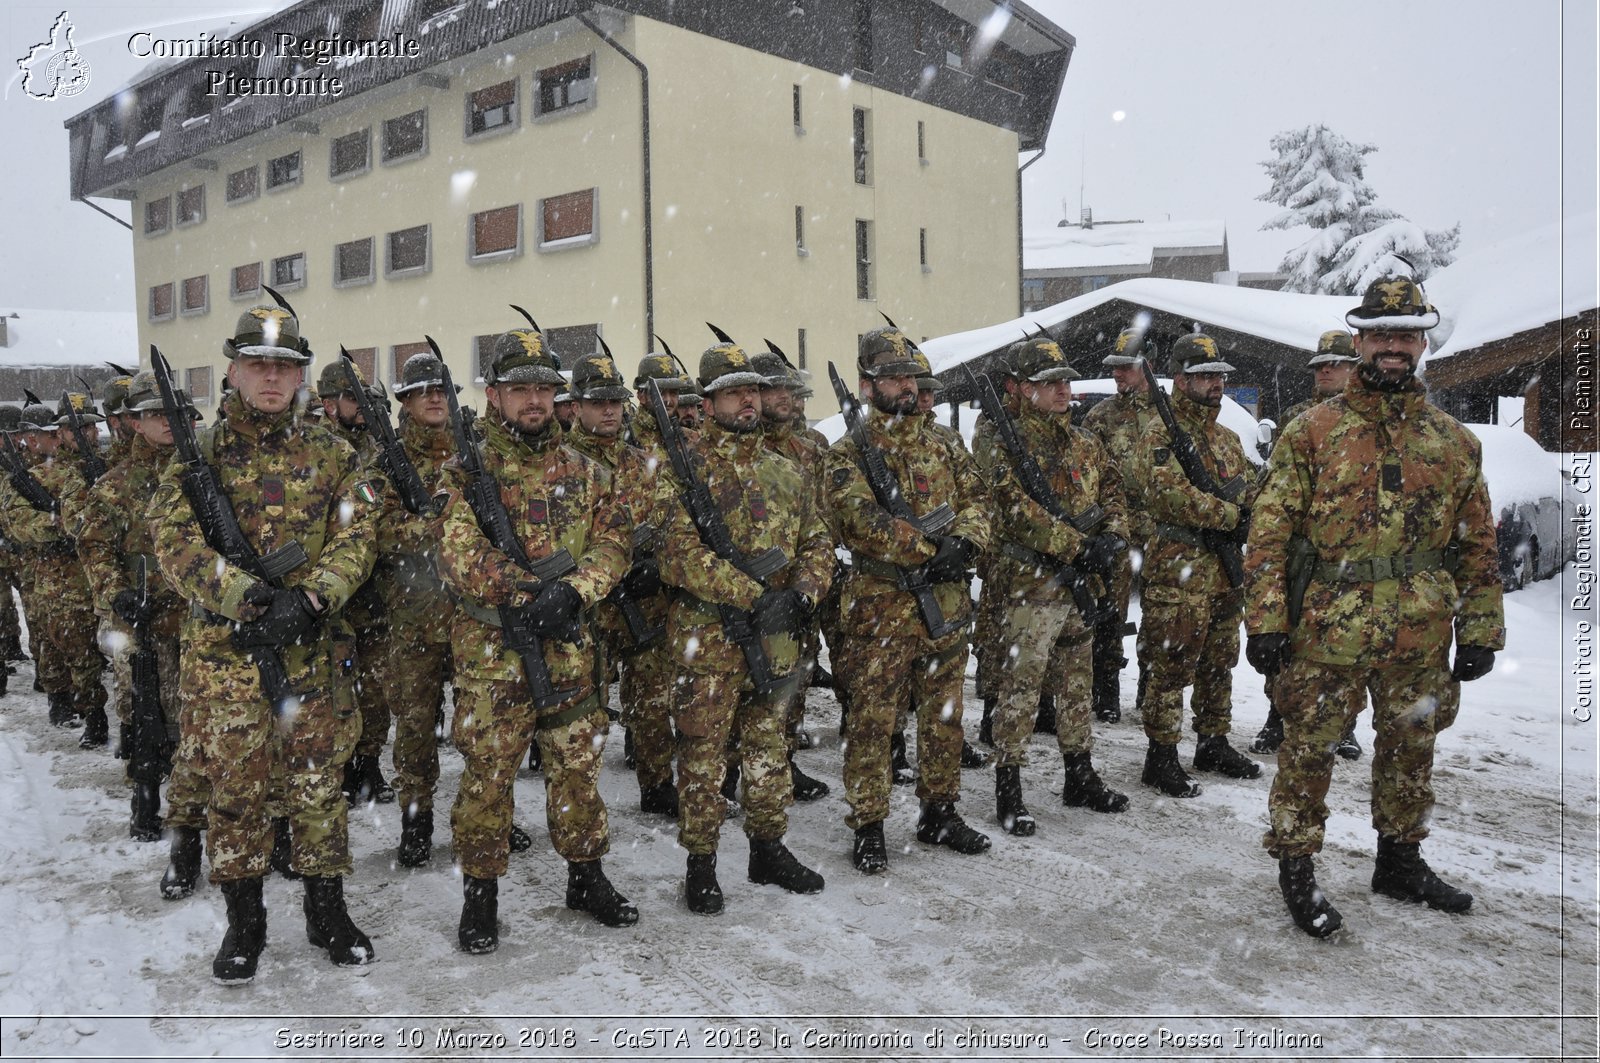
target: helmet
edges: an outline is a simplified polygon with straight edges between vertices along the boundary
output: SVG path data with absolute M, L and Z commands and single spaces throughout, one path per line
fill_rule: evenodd
M 1169 369 L 1173 374 L 1184 373 L 1226 373 L 1234 371 L 1234 367 L 1223 360 L 1215 340 L 1207 335 L 1196 333 L 1182 336 L 1174 342 L 1169 355 Z
M 713 391 L 731 387 L 748 386 L 760 386 L 766 383 L 766 378 L 756 370 L 751 358 L 736 342 L 721 342 L 707 349 L 701 356 L 697 382 L 702 392 L 708 394 Z
M 1143 330 L 1131 327 L 1123 330 L 1117 337 L 1112 353 L 1103 358 L 1101 364 L 1114 367 L 1138 365 L 1143 360 L 1140 354 L 1130 352 L 1137 350 L 1137 344 L 1142 340 Z
M 1345 320 L 1350 327 L 1359 330 L 1393 331 L 1410 330 L 1430 330 L 1439 323 L 1439 313 L 1427 300 L 1421 287 L 1410 277 L 1390 277 L 1374 281 L 1367 287 L 1360 305 L 1347 313 Z
M 512 383 L 538 383 L 563 388 L 567 382 L 561 375 L 559 361 L 549 348 L 541 331 L 533 328 L 511 330 L 499 336 L 495 342 L 492 362 L 486 375 L 486 381 L 490 386 Z
M 1316 353 L 1307 363 L 1308 367 L 1313 369 L 1324 364 L 1352 363 L 1358 360 L 1350 333 L 1337 329 L 1324 332 L 1319 339 Z
M 919 364 L 914 355 L 919 352 L 914 342 L 897 327 L 887 326 L 864 333 L 859 344 L 858 363 L 858 374 L 869 379 L 881 376 L 921 376 L 927 364 L 926 360 Z
M 572 396 L 578 400 L 601 401 L 627 401 L 632 394 L 610 354 L 588 354 L 578 360 L 573 366 L 570 388 Z
M 1033 382 L 1077 379 L 1081 375 L 1067 363 L 1065 355 L 1060 346 L 1055 340 L 1045 337 L 1025 339 L 1012 346 L 1008 352 L 1009 374 L 1017 379 Z
M 224 354 L 230 360 L 242 357 L 281 359 L 301 365 L 309 364 L 312 360 L 311 348 L 301 335 L 297 317 L 287 309 L 275 306 L 258 305 L 245 310 L 238 319 L 233 337 L 224 341 Z
M 439 358 L 430 352 L 422 352 L 410 356 L 402 367 L 401 373 L 402 381 L 394 390 L 394 395 L 399 398 L 412 391 L 434 387 L 443 387 L 442 363 Z M 455 389 L 459 393 L 461 389 L 458 384 Z

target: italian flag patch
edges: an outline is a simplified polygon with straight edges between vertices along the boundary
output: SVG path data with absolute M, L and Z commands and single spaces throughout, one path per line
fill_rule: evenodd
M 355 485 L 354 492 L 357 497 L 368 504 L 375 504 L 378 500 L 378 494 L 370 481 L 362 481 Z

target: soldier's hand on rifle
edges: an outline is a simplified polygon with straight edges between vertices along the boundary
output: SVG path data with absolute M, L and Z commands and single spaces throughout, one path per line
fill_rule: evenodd
M 1247 639 L 1246 657 L 1251 666 L 1259 673 L 1268 677 L 1277 675 L 1290 660 L 1290 636 L 1285 633 L 1249 634 Z
M 1128 542 L 1116 533 L 1102 532 L 1091 537 L 1085 541 L 1076 561 L 1078 566 L 1089 572 L 1108 577 L 1116 571 L 1120 557 L 1128 548 Z
M 239 624 L 234 635 L 234 642 L 244 648 L 279 647 L 301 642 L 316 631 L 320 623 L 320 612 L 305 591 L 294 588 L 276 588 L 264 583 L 257 583 L 244 594 L 244 604 L 255 618 Z M 246 608 L 241 607 L 241 614 L 246 615 Z
M 938 549 L 936 554 L 925 566 L 926 577 L 932 582 L 966 582 L 978 551 L 977 547 L 968 540 L 959 536 L 939 536 L 934 539 Z
M 652 557 L 637 560 L 621 580 L 622 593 L 629 599 L 640 600 L 652 597 L 660 593 L 663 588 L 657 560 Z
M 1238 506 L 1238 521 L 1230 533 L 1232 541 L 1242 546 L 1247 542 L 1251 524 L 1252 512 L 1248 507 Z
M 757 629 L 766 634 L 797 633 L 809 617 L 815 605 L 801 592 L 792 589 L 765 591 L 751 609 Z
M 576 642 L 581 634 L 580 618 L 582 606 L 581 596 L 569 583 L 558 580 L 541 586 L 534 601 L 525 608 L 528 622 L 539 636 L 567 642 Z
M 111 607 L 114 614 L 129 624 L 136 625 L 144 623 L 150 619 L 151 609 L 148 598 L 135 589 L 130 588 L 116 592 L 111 601 Z
M 1467 682 L 1475 680 L 1487 674 L 1492 670 L 1496 654 L 1494 650 L 1476 646 L 1458 645 L 1453 666 L 1451 670 L 1451 678 L 1460 682 Z

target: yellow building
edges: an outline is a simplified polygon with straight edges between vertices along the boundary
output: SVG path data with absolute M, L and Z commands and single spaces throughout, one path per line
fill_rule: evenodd
M 567 360 L 593 348 L 598 333 L 627 367 L 663 339 L 692 367 L 713 321 L 753 350 L 770 338 L 804 369 L 852 359 L 858 334 L 882 324 L 881 310 L 918 338 L 958 331 L 1016 315 L 1020 302 L 1019 153 L 1042 148 L 1074 40 L 1024 5 L 950 0 L 710 0 L 692 5 L 646 0 L 599 5 L 578 0 L 306 0 L 225 40 L 142 39 L 146 52 L 187 56 L 69 121 L 73 196 L 132 199 L 140 351 L 159 345 L 201 403 L 216 399 L 223 340 L 241 309 L 263 299 L 263 281 L 289 298 L 324 358 L 342 344 L 387 382 L 431 334 L 463 383 L 476 379 L 489 337 L 522 323 L 507 304 L 526 306 Z M 835 407 L 824 386 L 810 409 L 818 417 Z

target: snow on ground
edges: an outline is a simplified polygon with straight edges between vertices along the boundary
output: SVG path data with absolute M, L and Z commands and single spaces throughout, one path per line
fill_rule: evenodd
M 1559 581 L 1545 581 L 1507 598 L 1510 647 L 1490 676 L 1465 688 L 1460 722 L 1438 744 L 1436 829 L 1424 850 L 1439 870 L 1477 895 L 1473 912 L 1460 918 L 1375 897 L 1368 888 L 1373 840 L 1366 812 L 1370 758 L 1337 767 L 1320 878 L 1348 925 L 1330 942 L 1313 941 L 1290 924 L 1260 842 L 1269 777 L 1240 783 L 1208 775 L 1198 800 L 1167 800 L 1137 783 L 1145 743 L 1131 711 L 1119 725 L 1096 725 L 1096 761 L 1109 783 L 1132 794 L 1130 811 L 1111 817 L 1059 806 L 1060 765 L 1052 743 L 1038 736 L 1023 778 L 1039 834 L 1014 840 L 994 827 L 991 771 L 965 772 L 963 812 L 995 838 L 990 854 L 967 858 L 914 841 L 915 796 L 898 787 L 887 828 L 893 865 L 886 875 L 862 878 L 850 866 L 835 702 L 813 691 L 809 727 L 821 743 L 800 761 L 834 787 L 833 796 L 792 810 L 791 846 L 829 879 L 823 895 L 797 898 L 744 880 L 745 847 L 737 821 L 725 830 L 720 874 L 728 910 L 714 919 L 689 915 L 680 900 L 684 856 L 666 819 L 642 815 L 616 739 L 608 745 L 601 789 L 611 809 L 612 850 L 606 870 L 643 913 L 636 928 L 608 930 L 562 907 L 563 868 L 541 829 L 541 780 L 526 774 L 517 782 L 518 819 L 536 838 L 501 884 L 501 950 L 471 958 L 454 949 L 460 894 L 441 810 L 433 866 L 412 872 L 392 864 L 400 811 L 393 805 L 364 807 L 350 817 L 356 870 L 347 887 L 355 920 L 372 935 L 381 962 L 357 971 L 336 969 L 304 940 L 299 885 L 268 878 L 269 944 L 254 984 L 228 990 L 210 983 L 208 964 L 223 931 L 221 895 L 209 884 L 179 903 L 158 897 L 165 848 L 126 839 L 127 792 L 110 751 L 80 752 L 74 733 L 51 730 L 25 664 L 0 705 L 0 917 L 9 937 L 0 964 L 0 1052 L 7 1057 L 416 1058 L 411 1029 L 432 1056 L 540 1057 L 991 1058 L 1134 1055 L 1355 1057 L 1596 1055 L 1596 725 L 1568 715 L 1571 615 Z M 1236 739 L 1246 743 L 1266 714 L 1259 680 L 1242 663 L 1236 674 Z M 474 1053 L 440 1048 L 440 1028 L 509 1042 Z M 454 796 L 462 760 L 445 748 L 440 809 Z M 381 1047 L 347 1048 L 358 1035 L 383 1037 Z M 1044 1049 L 998 1039 L 1044 1035 Z M 1122 702 L 1132 706 L 1135 669 L 1128 669 Z

